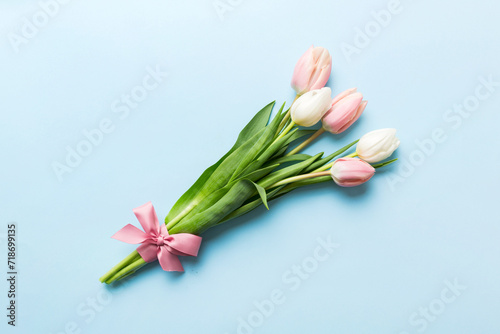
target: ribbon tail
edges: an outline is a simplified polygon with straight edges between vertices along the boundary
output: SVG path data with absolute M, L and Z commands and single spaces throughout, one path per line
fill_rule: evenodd
M 147 243 L 142 243 L 137 249 L 137 251 L 142 258 L 147 262 L 152 262 L 156 260 L 157 256 L 157 248 L 158 248 L 155 244 Z
M 112 238 L 117 239 L 117 240 L 131 244 L 136 244 L 144 242 L 147 238 L 148 236 L 142 231 L 138 228 L 130 224 L 128 224 L 125 226 L 113 235 Z
M 163 246 L 162 247 L 158 247 L 157 255 L 159 262 L 161 266 L 164 271 L 173 271 L 184 272 L 184 270 L 180 261 L 177 255 L 175 255 L 168 251 L 167 247 Z

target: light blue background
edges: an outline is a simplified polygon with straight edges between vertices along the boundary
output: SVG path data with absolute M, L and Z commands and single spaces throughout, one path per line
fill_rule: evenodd
M 1 263 L 6 259 L 5 233 L 8 222 L 17 222 L 19 231 L 18 327 L 11 329 L 2 311 L 1 333 L 63 333 L 74 325 L 83 333 L 237 333 L 238 317 L 246 319 L 257 311 L 254 303 L 268 298 L 274 289 L 282 289 L 286 298 L 253 333 L 268 333 L 498 333 L 500 329 L 499 238 L 498 214 L 499 162 L 499 86 L 457 127 L 443 119 L 449 109 L 473 96 L 482 76 L 500 82 L 498 3 L 493 1 L 401 1 L 401 11 L 349 61 L 342 51 L 342 43 L 353 44 L 357 30 L 374 20 L 371 12 L 387 8 L 389 1 L 234 1 L 220 19 L 211 1 L 76 1 L 61 6 L 57 14 L 16 52 L 9 42 L 9 33 L 20 33 L 24 17 L 30 18 L 41 9 L 37 2 L 20 1 L 1 4 L 0 102 L 1 178 Z M 373 129 L 395 126 L 402 144 L 397 154 L 399 164 L 379 172 L 365 187 L 341 190 L 332 183 L 301 190 L 271 204 L 270 213 L 260 209 L 231 224 L 207 232 L 198 259 L 184 258 L 185 274 L 164 273 L 158 265 L 151 266 L 120 287 L 102 286 L 97 279 L 135 247 L 109 238 L 126 223 L 138 224 L 131 209 L 151 200 L 161 218 L 197 176 L 231 146 L 241 128 L 257 110 L 272 100 L 292 102 L 294 95 L 289 83 L 295 62 L 312 43 L 329 49 L 333 57 L 333 72 L 328 85 L 336 93 L 356 85 L 369 102 L 364 117 L 343 136 L 324 136 L 306 152 L 331 151 Z M 116 126 L 81 164 L 59 182 L 50 164 L 65 161 L 66 146 L 74 147 L 85 138 L 81 131 L 94 129 L 107 117 Z M 149 68 L 158 66 L 169 74 L 125 120 L 112 111 L 112 103 L 141 83 Z M 282 278 L 293 265 L 308 261 L 321 238 L 329 237 L 341 246 L 294 290 Z M 409 320 L 420 308 L 438 305 L 447 280 L 467 287 L 433 319 L 416 325 Z M 447 139 L 424 156 L 415 141 L 429 140 L 435 128 L 441 128 Z M 88 301 L 104 296 L 109 299 L 92 311 Z M 1 281 L 2 310 L 6 306 L 6 281 Z

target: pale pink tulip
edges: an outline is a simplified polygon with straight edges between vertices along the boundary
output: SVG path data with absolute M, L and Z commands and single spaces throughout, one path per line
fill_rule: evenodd
M 357 186 L 366 182 L 373 176 L 375 172 L 375 168 L 366 162 L 360 159 L 354 158 L 341 158 L 336 160 L 331 168 L 331 175 L 336 184 L 343 187 L 350 187 Z
M 363 101 L 362 93 L 356 92 L 356 87 L 345 91 L 336 96 L 332 101 L 331 107 L 322 118 L 323 128 L 328 131 L 334 134 L 337 134 L 342 132 L 349 128 L 360 116 L 363 112 L 367 104 L 367 101 Z
M 328 51 L 324 48 L 311 46 L 301 57 L 297 63 L 294 70 L 291 85 L 298 95 L 301 95 L 309 91 L 324 87 L 328 80 L 331 72 L 332 60 Z

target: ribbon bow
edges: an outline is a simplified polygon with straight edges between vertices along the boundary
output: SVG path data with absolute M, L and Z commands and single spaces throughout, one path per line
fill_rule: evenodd
M 155 211 L 151 202 L 149 202 L 133 210 L 136 216 L 144 230 L 144 232 L 129 223 L 112 236 L 112 238 L 131 244 L 142 244 L 136 249 L 140 256 L 147 262 L 152 262 L 158 258 L 158 260 L 163 270 L 168 271 L 184 271 L 178 256 L 197 256 L 202 238 L 193 234 L 183 233 L 169 235 L 165 224 L 160 225 Z

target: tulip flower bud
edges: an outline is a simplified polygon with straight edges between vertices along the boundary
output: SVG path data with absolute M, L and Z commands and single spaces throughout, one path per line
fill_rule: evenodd
M 331 89 L 327 87 L 311 91 L 310 91 L 299 97 L 293 104 L 290 111 L 292 119 L 296 124 L 307 127 L 314 125 L 320 120 L 330 107 L 331 103 Z
M 378 162 L 387 158 L 397 149 L 400 143 L 399 139 L 396 136 L 396 129 L 379 129 L 365 134 L 359 141 L 357 145 L 356 152 L 359 157 L 364 160 L 371 163 Z
M 337 185 L 344 187 L 351 187 L 356 186 L 362 184 L 366 182 L 373 176 L 375 172 L 375 168 L 366 162 L 360 159 L 354 158 L 340 158 L 335 161 L 330 171 L 333 179 Z
M 364 110 L 367 104 L 367 101 L 362 101 L 363 97 L 361 93 L 356 92 L 356 88 L 352 88 L 341 93 L 333 99 L 331 107 L 322 118 L 323 128 L 328 131 L 334 134 L 338 134 L 349 128 L 360 116 Z
M 291 85 L 298 95 L 301 95 L 309 91 L 324 87 L 331 73 L 332 61 L 330 54 L 325 48 L 311 46 L 301 57 L 297 63 L 294 70 Z

